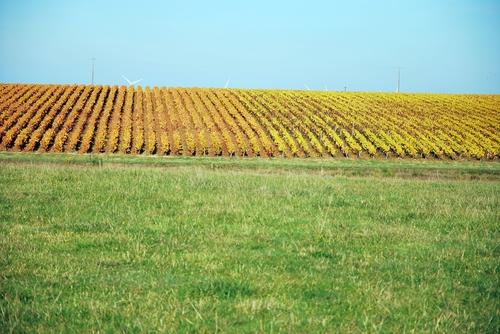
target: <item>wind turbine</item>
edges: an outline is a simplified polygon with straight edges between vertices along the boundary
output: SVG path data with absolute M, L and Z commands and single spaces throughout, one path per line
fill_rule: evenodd
M 227 89 L 230 82 L 231 78 L 228 78 L 228 79 L 225 84 L 224 88 Z
M 307 91 L 310 91 L 310 89 L 308 85 L 306 84 L 304 84 L 305 87 Z
M 142 78 L 134 81 L 130 81 L 128 78 L 123 75 L 122 74 L 122 78 L 127 81 L 127 82 L 129 86 L 134 85 L 138 83 L 143 80 Z

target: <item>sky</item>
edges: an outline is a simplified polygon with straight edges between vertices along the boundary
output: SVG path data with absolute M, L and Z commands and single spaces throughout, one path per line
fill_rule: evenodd
M 331 1 L 257 0 L 166 1 L 22 0 L 0 0 L 0 82 L 31 83 L 91 83 L 92 60 L 95 56 L 95 84 L 125 85 L 122 75 L 134 80 L 142 78 L 141 86 L 222 87 L 226 85 L 233 88 L 264 88 L 365 91 L 396 91 L 397 73 L 401 67 L 401 92 L 477 93 L 500 93 L 500 0 L 467 0 Z

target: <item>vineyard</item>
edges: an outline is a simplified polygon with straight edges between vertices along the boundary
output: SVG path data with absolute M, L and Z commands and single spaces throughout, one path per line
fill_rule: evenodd
M 456 95 L 324 92 L 273 90 L 201 89 L 66 85 L 0 84 L 0 149 L 12 151 L 155 154 L 164 155 L 296 157 L 394 157 L 456 159 L 498 159 L 500 155 L 500 95 Z

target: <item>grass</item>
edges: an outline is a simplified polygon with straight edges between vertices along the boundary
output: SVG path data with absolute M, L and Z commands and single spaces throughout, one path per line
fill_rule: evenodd
M 96 154 L 42 153 L 0 152 L 0 162 L 22 164 L 45 164 L 75 166 L 121 167 L 164 168 L 186 168 L 200 167 L 221 170 L 238 170 L 265 173 L 285 173 L 289 172 L 316 173 L 324 175 L 363 176 L 386 176 L 431 178 L 472 179 L 485 179 L 500 180 L 500 170 L 498 161 L 472 161 L 400 159 L 389 159 L 385 160 L 373 159 L 306 159 L 258 158 L 196 157 L 141 155 L 135 156 L 119 154 Z
M 209 158 L 166 158 L 0 153 L 0 332 L 347 332 L 498 332 L 500 328 L 500 227 L 500 166 L 498 162 L 451 162 L 332 160 L 284 160 Z

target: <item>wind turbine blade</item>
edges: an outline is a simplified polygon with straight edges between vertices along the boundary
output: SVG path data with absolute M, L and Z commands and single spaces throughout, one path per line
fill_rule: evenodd
M 142 78 L 137 80 L 136 80 L 132 82 L 131 81 L 131 85 L 135 85 L 136 84 L 143 80 Z
M 228 86 L 230 82 L 231 79 L 229 78 L 226 82 L 226 83 L 224 87 L 225 89 L 229 87 Z
M 123 75 L 122 74 L 123 79 L 125 79 L 127 81 L 128 85 L 131 85 L 131 81 L 126 77 Z

